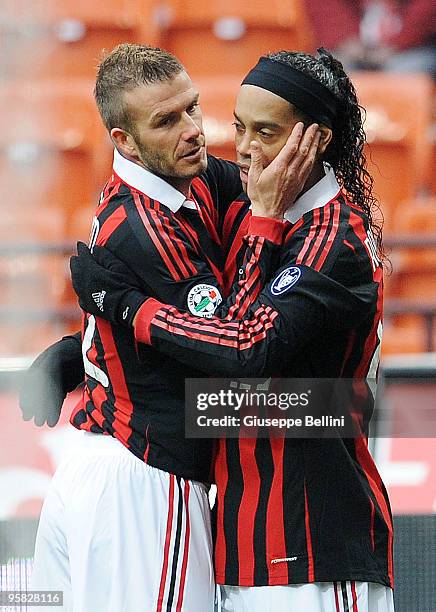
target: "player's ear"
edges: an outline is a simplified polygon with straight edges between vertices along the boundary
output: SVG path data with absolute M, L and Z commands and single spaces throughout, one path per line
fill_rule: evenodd
M 332 139 L 333 134 L 331 129 L 324 125 L 320 123 L 319 130 L 321 133 L 320 141 L 318 147 L 318 155 L 322 156 L 327 148 Z
M 116 149 L 123 155 L 128 158 L 139 159 L 137 148 L 134 138 L 129 133 L 124 130 L 120 128 L 112 128 L 110 132 L 110 136 L 113 143 Z

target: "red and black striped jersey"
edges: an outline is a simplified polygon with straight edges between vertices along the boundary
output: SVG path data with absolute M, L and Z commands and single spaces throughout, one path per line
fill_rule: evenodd
M 147 343 L 186 364 L 195 362 L 203 372 L 217 376 L 241 377 L 270 375 L 291 378 L 376 378 L 381 336 L 382 298 L 382 272 L 366 214 L 339 193 L 333 198 L 308 210 L 297 220 L 286 225 L 279 263 L 264 287 L 256 286 L 241 318 L 230 311 L 209 319 L 199 319 L 175 307 L 148 299 L 138 313 L 135 333 L 137 341 Z M 245 586 L 352 580 L 376 582 L 393 586 L 392 541 L 393 537 L 391 513 L 387 494 L 368 449 L 365 437 L 353 439 L 221 439 L 215 462 L 215 474 L 217 486 L 215 566 L 217 583 Z M 245 235 L 249 217 L 246 206 L 241 200 L 231 205 L 223 222 L 223 233 L 232 261 L 226 264 L 236 287 L 243 281 L 246 271 L 237 246 L 238 236 Z
M 190 201 L 162 180 L 115 153 L 114 173 L 103 191 L 93 224 L 91 244 L 103 245 L 125 263 L 136 276 L 139 285 L 147 294 L 206 316 L 211 308 L 218 308 L 223 295 L 222 278 L 224 259 L 219 230 L 225 211 L 241 190 L 239 170 L 235 164 L 210 157 L 207 171 L 192 181 Z M 151 348 L 137 345 L 133 332 L 94 316 L 85 315 L 83 321 L 83 336 L 82 351 L 86 376 L 83 397 L 71 416 L 71 422 L 76 428 L 113 435 L 138 457 L 152 465 L 181 477 L 208 482 L 211 472 L 211 442 L 187 440 L 184 434 L 184 376 L 200 375 L 192 364 L 187 367 Z M 247 294 L 245 286 L 241 288 L 241 298 Z

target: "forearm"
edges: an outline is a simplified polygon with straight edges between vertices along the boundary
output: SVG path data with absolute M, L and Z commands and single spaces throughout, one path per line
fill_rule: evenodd
M 164 305 L 150 298 L 138 311 L 135 327 L 135 336 L 137 341 L 147 344 L 187 365 L 195 364 L 196 368 L 206 373 L 217 376 L 245 376 L 268 375 L 279 370 L 285 344 L 280 333 L 280 320 L 277 321 L 278 313 L 266 305 L 260 305 L 252 316 L 243 320 L 205 319 L 194 317 L 173 307 Z
M 368 305 L 374 296 L 360 296 L 332 279 L 306 266 L 283 266 L 276 274 L 253 303 L 243 319 L 237 320 L 231 317 L 202 319 L 152 299 L 147 300 L 138 311 L 135 327 L 136 341 L 147 344 L 187 365 L 191 365 L 208 374 L 216 376 L 260 376 L 280 373 L 285 364 L 297 359 L 304 347 L 328 327 L 340 329 L 351 328 L 368 315 Z
M 259 330 L 269 330 L 272 344 L 277 340 L 274 330 L 273 321 L 278 313 L 271 313 L 271 308 L 261 304 L 253 317 L 252 308 L 264 286 L 278 266 L 284 225 L 281 221 L 253 216 L 250 220 L 247 234 L 243 240 L 248 244 L 244 262 L 229 298 L 218 307 L 213 318 L 204 318 L 196 317 L 153 299 L 149 299 L 139 310 L 134 320 L 135 334 L 137 341 L 148 344 L 188 365 L 198 361 L 198 367 L 203 371 L 225 376 L 235 373 L 235 362 L 242 375 L 253 375 L 257 372 L 264 372 L 273 352 L 270 346 L 267 352 L 255 342 L 251 344 L 247 339 L 254 334 L 255 339 L 259 339 Z M 162 331 L 162 336 L 157 333 L 152 343 L 151 338 L 151 321 L 157 330 Z M 273 362 L 272 368 L 276 369 L 278 364 Z

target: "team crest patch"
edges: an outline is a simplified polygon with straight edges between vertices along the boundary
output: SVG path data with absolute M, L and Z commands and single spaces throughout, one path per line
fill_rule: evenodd
M 271 293 L 276 296 L 280 295 L 284 293 L 297 283 L 301 275 L 301 270 L 297 267 L 289 267 L 284 270 L 276 277 L 272 283 L 271 288 Z
M 216 287 L 206 284 L 200 284 L 193 287 L 190 291 L 187 298 L 187 302 L 189 310 L 193 315 L 209 318 L 213 316 L 217 306 L 223 301 L 220 292 Z

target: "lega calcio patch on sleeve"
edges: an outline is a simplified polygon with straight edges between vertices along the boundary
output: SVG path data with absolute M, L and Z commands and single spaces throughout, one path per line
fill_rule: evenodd
M 187 303 L 189 311 L 194 315 L 208 318 L 212 317 L 218 305 L 223 301 L 220 292 L 216 287 L 206 284 L 199 284 L 192 287 L 187 298 Z
M 270 291 L 273 295 L 278 296 L 286 292 L 297 283 L 301 276 L 301 272 L 300 268 L 293 266 L 294 267 L 289 267 L 283 270 L 272 282 Z

